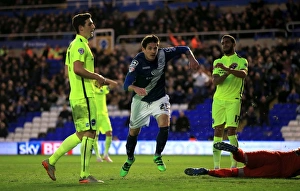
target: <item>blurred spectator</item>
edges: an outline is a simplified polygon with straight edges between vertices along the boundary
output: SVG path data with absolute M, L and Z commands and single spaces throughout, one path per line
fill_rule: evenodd
M 0 103 L 4 104 L 5 105 L 9 105 L 9 98 L 5 92 L 6 88 L 6 84 L 3 83 L 3 84 L 0 91 Z
M 205 69 L 203 65 L 200 65 L 200 66 L 197 72 L 193 74 L 194 82 L 194 92 L 195 94 L 199 94 L 199 96 L 201 96 L 205 98 L 209 95 L 207 95 L 208 91 L 207 92 L 208 88 L 207 88 L 210 84 L 210 77 L 205 73 Z
M 42 55 L 41 56 L 47 59 L 49 58 L 49 56 L 48 58 L 51 47 L 47 44 L 44 48 L 42 52 Z
M 46 98 L 42 98 L 41 105 L 40 104 L 41 108 L 40 106 L 40 111 L 50 111 L 51 106 L 51 102 L 50 104 L 49 102 Z
M 293 88 L 287 97 L 287 102 L 289 103 L 293 103 L 300 104 L 300 95 L 297 93 L 295 88 Z
M 0 110 L 0 121 L 5 124 L 3 125 L 6 127 L 8 127 L 9 122 L 8 121 L 5 115 L 4 111 Z
M 184 66 L 188 65 L 189 63 L 187 56 L 185 54 L 181 54 L 180 58 L 176 59 L 175 64 L 175 65 L 179 65 Z
M 172 115 L 171 117 L 170 124 L 170 129 L 172 132 L 176 132 L 176 128 L 177 116 L 176 115 Z
M 177 36 L 175 37 L 172 33 L 171 31 L 168 32 L 169 38 L 170 42 L 171 40 L 171 45 L 174 46 L 186 46 L 186 43 L 182 37 L 183 36 Z
M 6 113 L 6 117 L 9 123 L 16 122 L 17 120 L 17 114 L 15 110 L 14 105 L 9 105 L 7 110 Z
M 18 100 L 17 99 L 16 108 L 16 113 L 18 117 L 23 116 L 25 116 L 27 110 L 26 101 L 24 97 L 25 96 L 20 96 Z
M 67 99 L 68 97 L 65 93 L 64 89 L 62 85 L 60 85 L 58 89 L 57 99 L 56 104 L 58 106 L 62 106 L 66 104 L 67 103 Z
M 7 128 L 7 127 L 4 122 L 0 121 L 0 137 L 2 137 L 6 138 L 8 136 L 9 132 Z
M 178 85 L 172 95 L 172 99 L 170 99 L 170 102 L 173 103 L 181 104 L 185 102 L 186 94 L 185 96 L 185 91 L 183 90 L 181 85 Z
M 28 104 L 28 111 L 34 112 L 39 111 L 40 111 L 41 107 L 41 102 L 39 100 L 38 96 L 34 95 L 32 99 L 29 99 Z
M 70 121 L 72 121 L 72 112 L 69 110 L 67 105 L 65 104 L 64 104 L 61 111 L 60 111 L 57 122 L 56 127 L 63 127 L 65 122 Z
M 203 48 L 202 42 L 200 40 L 198 35 L 196 35 L 191 39 L 190 43 L 190 47 L 194 50 L 201 49 Z
M 260 126 L 263 126 L 264 124 L 268 126 L 270 125 L 269 121 L 269 117 L 270 103 L 274 100 L 275 96 L 274 95 L 268 96 L 267 97 L 263 95 L 260 99 L 258 103 L 259 116 L 259 120 Z
M 247 126 L 254 126 L 258 125 L 258 119 L 257 114 L 256 114 L 253 106 L 250 106 L 248 109 L 248 110 L 245 115 L 245 119 L 247 120 Z
M 289 92 L 286 86 L 281 86 L 281 88 L 282 89 L 278 90 L 278 103 L 285 103 L 287 102 L 287 98 L 289 94 Z
M 190 122 L 186 115 L 185 115 L 184 111 L 179 111 L 179 115 L 177 119 L 175 127 L 177 133 L 178 132 L 186 132 L 190 130 Z

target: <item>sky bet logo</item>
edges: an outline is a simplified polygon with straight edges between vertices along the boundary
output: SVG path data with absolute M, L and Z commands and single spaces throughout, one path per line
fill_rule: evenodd
M 27 143 L 29 142 L 19 142 L 18 145 L 18 154 L 21 155 L 36 155 L 41 153 L 41 146 L 39 142 L 33 142 Z

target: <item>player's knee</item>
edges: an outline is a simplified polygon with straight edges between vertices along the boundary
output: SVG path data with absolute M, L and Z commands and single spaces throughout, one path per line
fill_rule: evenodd
M 112 131 L 108 131 L 104 134 L 106 134 L 106 136 L 112 136 Z
M 222 126 L 216 126 L 214 129 L 214 133 L 215 135 L 219 135 L 222 136 L 224 132 L 224 127 Z
M 229 136 L 236 135 L 237 132 L 236 131 L 237 128 L 233 127 L 228 127 L 227 130 L 227 135 Z
M 137 129 L 130 129 L 129 131 L 129 135 L 132 136 L 138 136 L 138 135 L 140 132 L 140 128 L 135 128 Z

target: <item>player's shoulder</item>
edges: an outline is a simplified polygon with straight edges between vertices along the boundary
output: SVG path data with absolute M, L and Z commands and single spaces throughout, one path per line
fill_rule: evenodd
M 223 55 L 216 58 L 215 59 L 213 63 L 216 63 L 221 62 L 221 61 L 223 57 L 223 56 Z
M 176 50 L 177 48 L 179 48 L 177 49 L 181 48 L 179 47 L 175 48 L 177 47 L 163 47 L 165 48 L 159 48 L 158 51 L 171 52 L 177 51 Z
M 75 50 L 80 49 L 84 49 L 84 51 L 87 47 L 86 48 L 86 43 L 80 38 L 76 38 L 71 42 L 69 47 L 71 48 L 69 49 L 77 49 Z
M 143 52 L 138 52 L 140 53 L 137 53 L 135 57 L 134 56 L 133 61 L 135 59 L 136 60 L 140 60 L 141 61 L 145 59 L 145 56 Z
M 237 53 L 236 52 L 236 56 L 241 59 L 244 60 L 246 60 L 246 58 L 245 58 L 239 54 Z
M 135 62 L 137 66 L 139 63 L 142 63 L 146 61 L 145 54 L 142 52 L 137 53 L 139 54 L 135 54 L 137 55 L 133 58 L 131 63 L 134 62 Z
M 138 65 L 142 65 L 140 63 L 144 62 L 145 58 L 144 54 L 145 53 L 141 52 L 137 54 L 132 60 L 129 67 L 129 71 L 132 72 L 138 67 L 140 66 Z

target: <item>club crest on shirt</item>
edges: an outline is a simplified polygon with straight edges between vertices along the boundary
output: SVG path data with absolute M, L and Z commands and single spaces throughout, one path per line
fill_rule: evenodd
M 237 63 L 232 63 L 230 66 L 231 69 L 235 69 L 238 65 Z
M 91 120 L 91 125 L 94 126 L 95 126 L 96 122 L 96 120 L 94 119 Z
M 78 51 L 80 54 L 80 55 L 84 54 L 84 49 L 83 48 L 79 48 Z

